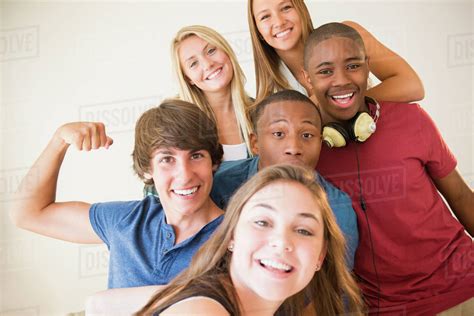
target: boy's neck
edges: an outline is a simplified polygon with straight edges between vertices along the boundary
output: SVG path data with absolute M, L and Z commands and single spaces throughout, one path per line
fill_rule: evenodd
M 320 106 L 322 119 L 323 121 L 323 125 L 333 122 L 337 122 L 343 125 L 348 124 L 352 118 L 351 118 L 347 120 L 339 120 L 332 117 L 326 113 Z M 364 101 L 361 105 L 360 105 L 356 114 L 359 112 L 368 112 L 370 115 L 370 112 L 367 104 L 365 100 Z
M 165 215 L 166 223 L 172 226 L 175 233 L 175 244 L 178 244 L 183 241 L 196 234 L 200 230 L 207 224 L 212 221 L 219 216 L 223 214 L 223 210 L 218 207 L 212 200 L 210 197 L 207 201 L 202 207 L 202 208 L 190 215 L 182 215 L 175 212 L 170 212 L 164 211 Z

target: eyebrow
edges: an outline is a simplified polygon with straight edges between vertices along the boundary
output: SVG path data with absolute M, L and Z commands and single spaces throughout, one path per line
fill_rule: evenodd
M 363 57 L 359 56 L 353 56 L 355 57 L 350 57 L 344 60 L 344 62 L 359 61 L 363 61 L 364 59 Z M 335 64 L 332 62 L 325 61 L 316 66 L 315 68 L 319 68 L 323 66 L 330 66 Z
M 171 150 L 165 149 L 157 149 L 159 150 L 155 151 L 154 155 L 162 154 L 167 155 L 173 155 L 173 152 Z
M 299 217 L 308 218 L 315 220 L 318 223 L 320 223 L 320 221 L 314 214 L 306 212 L 299 212 L 301 213 L 297 213 L 298 218 Z M 261 207 L 273 212 L 276 212 L 276 209 L 272 206 L 266 203 L 258 203 L 253 206 L 254 207 Z
M 289 120 L 284 118 L 279 118 L 281 119 L 276 119 L 270 122 L 270 126 L 271 125 L 279 123 L 289 123 Z M 318 127 L 316 123 L 310 120 L 305 120 L 301 122 L 304 123 L 305 123 Z

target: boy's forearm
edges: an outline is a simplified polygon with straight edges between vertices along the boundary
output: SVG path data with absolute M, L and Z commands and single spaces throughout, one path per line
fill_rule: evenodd
M 456 168 L 452 172 L 445 177 L 439 179 L 433 178 L 434 183 L 439 191 L 443 196 L 456 217 L 470 235 L 474 237 L 474 192 L 464 180 Z
M 10 215 L 13 221 L 17 226 L 27 228 L 29 221 L 34 220 L 35 216 L 40 215 L 42 210 L 55 201 L 58 174 L 69 145 L 67 144 L 55 134 L 41 154 L 21 182 L 15 194 L 13 207 L 10 211 Z
M 474 193 L 471 189 L 467 188 L 460 198 L 452 203 L 454 205 L 450 205 L 451 208 L 460 222 L 464 227 L 467 232 L 474 238 Z

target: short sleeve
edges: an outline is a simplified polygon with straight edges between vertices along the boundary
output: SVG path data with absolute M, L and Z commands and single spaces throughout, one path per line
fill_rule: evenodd
M 110 248 L 109 242 L 116 229 L 115 229 L 118 223 L 135 209 L 140 202 L 141 201 L 131 201 L 129 202 L 114 202 L 96 203 L 91 205 L 89 212 L 89 218 L 92 226 L 94 230 L 109 248 Z
M 430 116 L 417 104 L 417 111 L 419 118 L 419 123 L 421 136 L 427 148 L 427 156 L 424 161 L 425 166 L 428 173 L 432 178 L 443 178 L 453 171 L 457 164 L 457 160 L 442 137 L 439 130 Z

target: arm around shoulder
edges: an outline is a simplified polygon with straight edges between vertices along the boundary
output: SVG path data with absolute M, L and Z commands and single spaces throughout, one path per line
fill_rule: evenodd
M 381 101 L 410 102 L 422 100 L 424 97 L 424 88 L 421 80 L 413 68 L 400 56 L 388 48 L 374 37 L 373 35 L 360 25 L 352 21 L 344 21 L 343 23 L 357 30 L 363 39 L 369 61 L 369 70 L 382 82 L 367 91 L 367 95 Z

